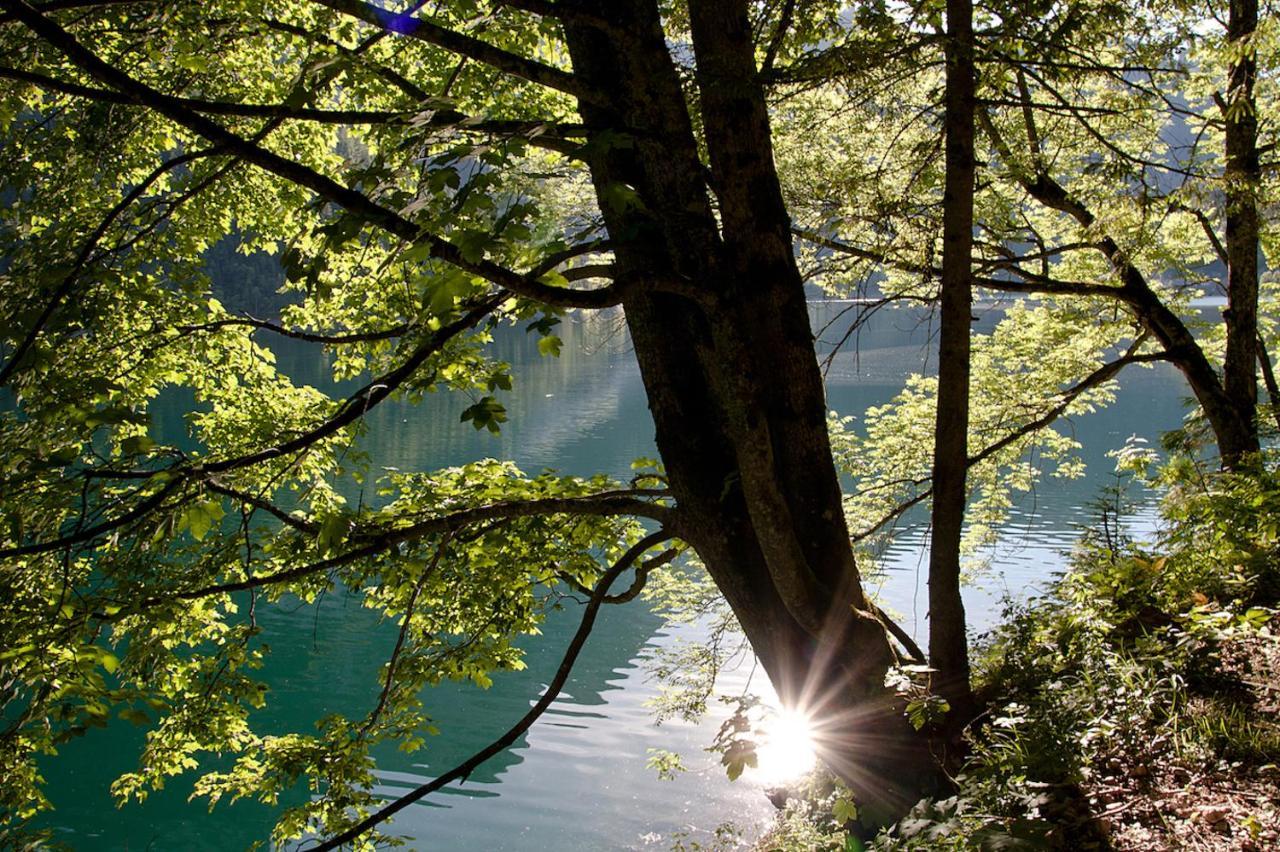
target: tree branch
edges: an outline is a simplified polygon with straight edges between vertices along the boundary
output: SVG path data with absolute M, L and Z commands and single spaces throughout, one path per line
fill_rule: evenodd
M 680 548 L 673 547 L 637 566 L 634 581 L 628 589 L 615 595 L 607 595 L 602 602 L 609 604 L 618 604 L 630 602 L 636 598 L 645 587 L 649 573 L 657 568 L 669 563 L 681 552 Z M 591 595 L 591 590 L 572 577 L 565 575 L 558 575 L 562 581 L 566 583 L 578 593 Z
M 1179 203 L 1172 205 L 1174 209 L 1191 215 L 1197 220 L 1210 243 L 1219 261 L 1225 266 L 1229 264 L 1227 251 L 1208 216 L 1202 210 L 1183 204 Z
M 128 192 L 103 218 L 82 247 L 71 268 L 54 292 L 47 297 L 41 313 L 0 370 L 0 387 L 7 383 L 52 316 L 70 294 L 80 274 L 89 262 L 99 242 L 119 216 L 163 176 L 173 170 L 201 158 L 219 153 L 219 148 L 215 147 L 192 152 L 175 157 L 161 163 L 145 178 Z
M 239 457 L 197 465 L 191 470 L 196 475 L 215 474 L 276 458 L 308 447 L 353 423 L 386 398 L 416 372 L 429 357 L 435 354 L 451 339 L 463 331 L 472 327 L 508 298 L 508 294 L 500 293 L 483 300 L 454 322 L 443 326 L 417 347 L 400 366 L 374 379 L 345 400 L 336 414 L 318 426 L 294 438 L 272 447 Z
M 214 479 L 208 479 L 205 483 L 209 490 L 241 502 L 258 510 L 263 511 L 275 518 L 283 524 L 305 534 L 314 536 L 319 533 L 319 528 L 316 524 L 286 512 L 274 504 L 264 498 L 229 487 Z
M 70 10 L 115 6 L 120 5 L 138 5 L 154 3 L 159 0 L 46 0 L 46 2 L 33 4 L 33 7 L 42 13 L 49 13 Z M 17 18 L 11 14 L 0 15 L 0 25 L 14 22 Z
M 176 489 L 183 481 L 181 477 L 175 477 L 165 483 L 154 493 L 120 516 L 57 539 L 12 547 L 0 550 L 0 559 L 34 555 L 55 551 L 86 542 L 124 526 L 146 515 L 160 505 L 168 495 Z
M 170 100 L 155 89 L 130 77 L 89 51 L 64 29 L 40 14 L 23 0 L 0 0 L 0 6 L 9 9 L 40 37 L 59 49 L 76 65 L 92 77 L 127 95 L 134 103 L 151 109 L 180 125 L 201 135 L 243 159 L 313 192 L 365 220 L 410 243 L 427 246 L 432 256 L 527 298 L 559 307 L 602 308 L 618 303 L 622 298 L 612 286 L 593 290 L 576 290 L 551 286 L 487 260 L 468 260 L 461 249 L 447 239 L 431 234 L 393 210 L 383 207 L 358 191 L 343 186 L 329 177 L 250 142 L 202 115 Z
M 1166 352 L 1134 354 L 1137 342 L 1128 353 L 1117 360 L 1105 364 L 1059 395 L 1059 402 L 1040 416 L 1004 436 L 968 458 L 966 467 L 970 468 L 988 459 L 1020 439 L 1051 424 L 1085 391 L 1098 386 L 1116 376 L 1123 367 L 1133 364 L 1169 360 Z M 852 542 L 857 543 L 871 536 L 886 524 L 894 520 L 932 495 L 931 487 L 914 495 L 905 502 L 900 503 L 874 523 L 851 537 Z M 926 477 L 916 481 L 920 483 L 928 482 L 930 478 Z
M 549 708 L 565 685 L 580 652 L 590 634 L 599 610 L 611 586 L 624 571 L 649 548 L 671 536 L 665 531 L 661 530 L 647 536 L 627 551 L 601 578 L 586 605 L 581 622 L 570 643 L 553 678 L 542 695 L 526 714 L 502 736 L 447 772 L 401 796 L 350 828 L 322 842 L 313 848 L 313 852 L 328 852 L 352 841 L 418 800 L 456 780 L 467 778 L 476 768 L 514 743 Z
M 639 498 L 643 496 L 666 496 L 666 491 L 642 490 L 623 490 L 576 497 L 557 498 L 492 504 L 470 508 L 401 528 L 378 531 L 356 531 L 350 537 L 351 542 L 366 542 L 352 549 L 328 558 L 268 574 L 185 590 L 176 590 L 168 594 L 145 599 L 113 616 L 98 620 L 115 620 L 168 602 L 196 600 L 214 595 L 245 591 L 298 580 L 380 554 L 402 544 L 435 534 L 453 535 L 472 524 L 499 519 L 505 520 L 543 515 L 570 514 L 601 516 L 634 516 L 647 517 L 662 523 L 675 517 L 675 510 Z M 250 505 L 258 506 L 260 501 L 248 499 Z M 670 533 L 664 533 L 660 541 L 671 537 Z
M 428 579 L 435 573 L 452 538 L 452 533 L 446 533 L 436 549 L 431 561 L 414 584 L 413 590 L 406 605 L 400 630 L 388 662 L 383 688 L 375 706 L 369 714 L 361 730 L 362 737 L 368 733 L 384 710 L 394 684 L 395 671 L 410 629 L 418 598 Z
M 402 15 L 359 0 L 312 0 L 318 4 L 382 29 L 410 37 L 484 64 L 516 77 L 569 94 L 589 102 L 602 103 L 604 99 L 589 90 L 571 73 L 498 48 L 483 41 L 446 28 L 414 15 Z
M 88 478 L 149 479 L 162 475 L 171 477 L 157 493 L 124 515 L 73 535 L 0 551 L 0 558 L 53 551 L 89 540 L 139 518 L 160 505 L 165 495 L 182 482 L 192 481 L 276 458 L 292 452 L 305 449 L 356 421 L 395 390 L 452 337 L 479 321 L 508 296 L 500 293 L 485 300 L 461 318 L 441 328 L 415 350 L 400 366 L 369 383 L 346 400 L 336 414 L 316 427 L 295 438 L 256 452 L 229 459 L 185 467 L 181 464 L 153 471 L 87 472 Z
M 450 109 L 430 110 L 340 110 L 278 104 L 236 103 L 167 95 L 160 95 L 167 103 L 203 114 L 245 118 L 266 118 L 276 121 L 295 120 L 344 125 L 398 124 L 426 130 L 451 130 L 523 139 L 531 145 L 573 157 L 578 155 L 581 145 L 570 137 L 586 137 L 587 130 L 582 124 L 550 122 L 530 119 L 484 119 Z M 91 87 L 12 67 L 0 66 L 0 78 L 27 82 L 45 89 L 100 102 L 136 106 L 136 100 L 118 91 Z
M 1122 288 L 1106 285 L 1068 281 L 1043 277 L 1014 266 L 1007 266 L 1010 272 L 1022 278 L 1022 282 L 985 276 L 971 276 L 974 286 L 1001 291 L 1025 293 L 1043 293 L 1087 296 L 1094 295 L 1123 299 L 1126 294 Z M 843 254 L 880 264 L 902 271 L 918 274 L 928 279 L 936 279 L 942 271 L 937 267 L 914 264 L 892 258 L 886 253 L 867 250 L 803 228 L 792 228 L 793 234 L 815 244 Z
M 906 633 L 904 629 L 893 620 L 887 616 L 882 609 L 869 600 L 868 605 L 871 612 L 882 625 L 888 633 L 896 639 L 915 662 L 922 664 L 927 663 L 928 657 L 910 635 Z
M 785 0 L 778 22 L 766 50 L 760 69 L 761 76 L 768 77 L 772 73 L 775 61 L 791 25 L 796 3 L 796 0 Z
M 283 119 L 301 119 L 332 124 L 373 124 L 408 121 L 414 111 L 363 110 L 329 110 L 283 104 L 243 104 L 158 94 L 158 100 L 204 114 L 238 117 Z M 96 101 L 134 106 L 138 101 L 118 91 L 92 87 L 9 66 L 0 66 L 0 78 L 30 83 L 44 89 Z
M 321 344 L 336 345 L 386 340 L 404 336 L 419 327 L 416 323 L 403 323 L 392 328 L 375 331 L 328 335 L 292 329 L 245 314 L 241 317 L 229 318 L 198 324 L 174 326 L 173 330 L 185 334 L 197 332 L 209 332 L 228 327 L 250 327 L 271 332 L 292 339 Z

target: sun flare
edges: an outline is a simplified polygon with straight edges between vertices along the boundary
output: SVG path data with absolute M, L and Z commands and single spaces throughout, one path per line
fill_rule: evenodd
M 761 723 L 762 741 L 757 751 L 758 763 L 755 775 L 764 783 L 776 784 L 797 779 L 813 768 L 816 761 L 812 722 L 804 713 L 793 710 L 779 710 L 767 716 Z

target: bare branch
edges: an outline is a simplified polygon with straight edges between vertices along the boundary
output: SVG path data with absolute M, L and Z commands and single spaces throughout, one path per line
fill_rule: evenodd
M 616 268 L 614 264 L 605 263 L 603 264 L 588 264 L 567 269 L 560 273 L 565 280 L 571 282 L 599 278 L 610 279 L 614 278 Z
M 883 610 L 873 603 L 868 601 L 869 608 L 872 613 L 890 635 L 896 638 L 915 663 L 923 664 L 927 662 L 927 656 L 910 635 L 899 625 L 885 614 Z

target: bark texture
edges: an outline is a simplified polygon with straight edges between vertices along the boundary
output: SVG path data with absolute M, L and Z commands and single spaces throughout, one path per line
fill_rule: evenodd
M 1240 58 L 1230 67 L 1225 115 L 1225 162 L 1224 175 L 1226 206 L 1225 246 L 1228 270 L 1228 309 L 1224 314 L 1227 336 L 1223 375 L 1223 389 L 1235 408 L 1238 420 L 1253 425 L 1256 417 L 1257 331 L 1259 213 L 1256 198 L 1261 175 L 1257 144 L 1258 121 L 1254 92 L 1256 61 L 1248 46 L 1257 28 L 1258 0 L 1231 0 L 1229 7 L 1228 36 L 1231 42 L 1242 47 Z M 1260 450 L 1256 427 L 1236 446 L 1220 447 L 1225 467 L 1238 468 L 1247 463 L 1250 455 Z
M 974 141 L 975 90 L 974 43 L 971 0 L 947 0 L 946 78 L 944 124 L 946 144 L 938 386 L 932 485 L 933 489 L 929 575 L 929 654 L 935 691 L 950 703 L 955 721 L 966 722 L 972 706 L 965 614 L 960 591 L 960 547 L 967 500 L 968 436 L 969 409 L 971 292 L 975 170 Z

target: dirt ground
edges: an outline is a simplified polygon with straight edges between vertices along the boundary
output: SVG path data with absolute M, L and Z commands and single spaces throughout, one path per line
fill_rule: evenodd
M 1280 849 L 1280 769 L 1263 750 L 1216 761 L 1187 759 L 1168 740 L 1152 742 L 1149 763 L 1136 766 L 1110 766 L 1094 771 L 1082 786 L 1098 833 L 1116 850 L 1244 850 L 1248 852 Z M 1280 742 L 1280 637 L 1266 635 L 1233 642 L 1223 647 L 1217 658 L 1219 668 L 1211 676 L 1228 685 L 1229 708 L 1248 720 L 1255 734 L 1251 742 L 1268 746 Z M 1188 705 L 1193 717 L 1199 714 L 1193 697 Z

